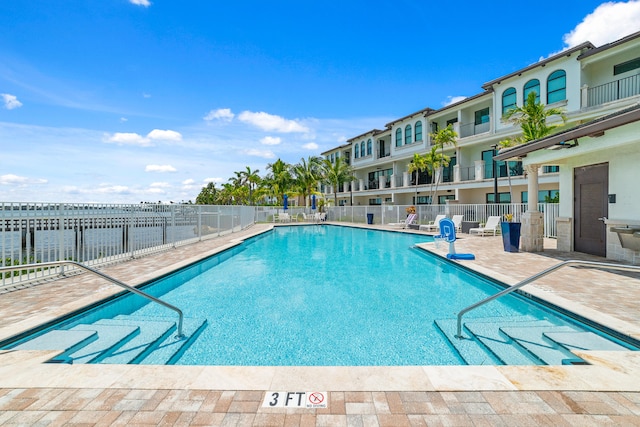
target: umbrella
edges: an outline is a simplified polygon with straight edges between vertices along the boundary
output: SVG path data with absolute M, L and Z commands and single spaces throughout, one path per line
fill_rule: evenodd
M 288 209 L 288 196 L 285 194 L 283 197 L 283 209 L 286 210 Z
M 312 210 L 316 210 L 316 196 L 314 195 L 312 195 L 311 201 L 312 203 L 312 207 L 311 205 Z

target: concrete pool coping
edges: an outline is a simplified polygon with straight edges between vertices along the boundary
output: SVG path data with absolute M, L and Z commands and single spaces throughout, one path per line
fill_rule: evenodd
M 0 388 L 106 388 L 232 390 L 301 390 L 346 391 L 474 391 L 543 390 L 618 391 L 640 392 L 640 352 L 581 352 L 576 354 L 592 364 L 569 366 L 432 366 L 384 367 L 289 367 L 94 365 L 44 364 L 56 352 L 20 351 L 3 351 L 0 355 Z M 142 283 L 238 244 L 241 240 L 269 230 L 274 225 L 258 224 L 240 236 L 235 234 L 220 238 L 215 247 L 196 249 L 193 255 L 176 261 L 170 259 L 174 253 L 170 251 L 157 255 L 155 259 L 167 261 L 160 269 L 149 262 L 145 273 L 137 273 L 130 284 Z M 120 288 L 102 284 L 89 295 L 62 306 L 55 306 L 1 328 L 0 339 L 4 339 L 119 292 Z M 632 323 L 609 314 L 604 314 L 534 284 L 526 286 L 528 292 L 585 317 L 601 314 L 597 321 L 630 336 L 640 337 L 639 328 Z M 495 270 L 480 255 L 478 260 L 463 265 L 509 284 L 515 283 L 519 279 Z M 459 244 L 459 247 L 476 239 L 483 239 L 479 247 L 486 246 L 494 237 L 473 238 Z M 119 264 L 120 270 L 132 269 L 137 260 Z M 77 275 L 63 279 L 72 284 L 84 275 Z M 531 262 L 538 254 L 518 254 Z M 31 289 L 45 291 L 46 283 Z M 577 281 L 582 271 L 577 270 L 573 274 Z M 495 256 L 487 252 L 487 260 Z M 439 253 L 433 244 L 432 252 Z M 1 297 L 11 298 L 11 293 Z

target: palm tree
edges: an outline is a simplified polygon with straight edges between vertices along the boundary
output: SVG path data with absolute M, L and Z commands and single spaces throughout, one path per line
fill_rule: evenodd
M 293 166 L 294 184 L 300 195 L 302 195 L 305 202 L 305 206 L 307 206 L 307 197 L 311 195 L 316 189 L 321 177 L 320 169 L 322 162 L 322 158 L 315 156 L 311 156 L 306 159 L 302 158 L 300 163 Z
M 430 184 L 430 202 L 433 206 L 437 191 L 438 184 L 439 178 L 436 176 L 440 174 L 438 172 L 443 166 L 448 166 L 450 159 L 449 157 L 441 153 L 438 153 L 438 145 L 433 145 L 428 153 L 423 156 L 425 160 L 426 169 L 428 170 L 432 177 Z M 436 185 L 434 191 L 434 179 Z
M 353 169 L 339 156 L 333 163 L 329 159 L 324 159 L 321 165 L 322 181 L 323 183 L 331 185 L 333 187 L 334 195 L 334 205 L 338 206 L 337 194 L 339 186 L 354 179 Z
M 436 132 L 430 134 L 431 139 L 433 146 L 441 150 L 439 161 L 431 164 L 435 167 L 434 174 L 436 181 L 435 192 L 432 196 L 432 202 L 438 187 L 441 176 L 441 173 L 435 173 L 442 167 L 448 166 L 450 159 L 448 156 L 444 155 L 445 146 L 452 145 L 457 148 L 457 134 L 453 129 L 452 125 L 450 124 L 445 128 L 441 129 Z
M 196 198 L 196 204 L 213 205 L 217 203 L 217 200 L 219 191 L 215 186 L 215 182 L 209 182 L 206 186 L 202 188 L 201 192 L 199 194 Z
M 546 109 L 545 105 L 536 101 L 537 93 L 534 91 L 528 94 L 525 104 L 521 107 L 517 106 L 511 109 L 504 115 L 504 119 L 520 126 L 522 131 L 522 136 L 519 138 L 514 138 L 514 142 L 525 143 L 542 138 L 550 134 L 558 125 L 551 125 L 547 124 L 547 119 L 552 116 L 560 116 L 563 122 L 566 122 L 566 117 L 563 110 L 558 108 L 552 108 Z
M 272 197 L 276 197 L 281 200 L 284 194 L 291 189 L 293 179 L 291 175 L 291 165 L 288 164 L 280 159 L 275 162 L 267 165 L 267 169 L 271 171 L 265 178 L 265 184 L 269 190 L 270 196 Z
M 248 204 L 251 205 L 253 204 L 253 190 L 254 186 L 260 182 L 261 180 L 260 176 L 258 175 L 259 171 L 258 169 L 252 171 L 250 167 L 246 165 L 246 171 L 236 172 L 238 174 L 242 177 L 242 184 L 247 185 L 249 189 L 249 199 Z
M 498 143 L 501 148 L 507 148 L 526 143 L 542 138 L 552 133 L 552 132 L 561 125 L 551 125 L 547 124 L 547 118 L 554 116 L 558 116 L 562 119 L 563 125 L 566 121 L 566 116 L 561 108 L 552 108 L 546 109 L 544 105 L 536 101 L 536 92 L 534 91 L 528 94 L 525 104 L 521 107 L 517 106 L 511 109 L 504 115 L 504 119 L 520 126 L 522 132 L 521 136 L 503 140 Z M 510 197 L 512 197 L 512 192 L 510 176 L 511 176 L 511 170 L 507 165 L 507 171 L 510 193 Z
M 411 174 L 416 173 L 415 186 L 415 193 L 414 204 L 417 204 L 417 198 L 419 178 L 420 173 L 428 168 L 427 163 L 425 157 L 424 157 L 417 153 L 415 153 L 412 159 L 408 165 L 408 173 Z

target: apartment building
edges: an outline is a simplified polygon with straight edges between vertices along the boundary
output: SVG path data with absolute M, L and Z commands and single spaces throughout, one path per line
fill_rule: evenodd
M 483 85 L 484 92 L 438 110 L 427 108 L 385 124 L 384 130 L 374 129 L 349 139 L 348 143 L 322 153 L 326 159 L 341 157 L 353 166 L 357 180 L 339 189 L 339 204 L 358 205 L 393 204 L 429 204 L 429 187 L 432 177 L 426 171 L 418 176 L 418 197 L 415 201 L 416 174 L 408 174 L 408 167 L 414 153 L 424 154 L 432 147 L 430 133 L 451 124 L 458 135 L 457 147 L 447 146 L 443 152 L 450 158 L 450 164 L 441 171 L 440 182 L 434 203 L 443 203 L 450 198 L 463 203 L 494 203 L 494 177 L 498 185 L 498 203 L 526 202 L 528 197 L 524 170 L 519 162 L 492 161 L 499 141 L 518 134 L 519 128 L 501 119 L 505 111 L 516 105 L 522 105 L 529 92 L 536 91 L 541 102 L 547 105 L 564 109 L 567 116 L 566 128 L 628 106 L 637 94 L 637 74 L 622 80 L 629 93 L 629 98 L 612 103 L 606 99 L 613 96 L 615 81 L 607 81 L 605 70 L 609 57 L 594 62 L 587 53 L 597 48 L 587 42 Z M 555 197 L 559 181 L 559 165 L 545 165 L 540 172 L 540 201 Z M 623 63 L 635 59 L 633 49 L 626 49 L 619 59 Z M 507 172 L 511 173 L 512 196 L 509 193 Z M 332 194 L 332 189 L 326 188 L 326 194 Z M 636 50 L 640 44 L 635 42 Z
M 386 124 L 382 130 L 374 129 L 349 139 L 345 144 L 322 153 L 328 159 L 339 157 L 349 161 L 355 172 L 356 180 L 338 189 L 339 205 L 418 204 L 443 204 L 455 199 L 461 203 L 524 203 L 560 199 L 563 218 L 574 218 L 574 170 L 577 163 L 567 160 L 578 154 L 579 150 L 560 150 L 578 145 L 578 141 L 556 141 L 541 154 L 534 150 L 520 155 L 497 154 L 500 140 L 519 135 L 520 128 L 503 119 L 504 114 L 515 106 L 522 106 L 528 94 L 535 91 L 540 103 L 565 110 L 567 120 L 558 132 L 599 121 L 626 109 L 632 108 L 640 102 L 640 31 L 612 43 L 598 47 L 586 42 L 512 73 L 502 76 L 484 84 L 480 93 L 440 109 L 426 108 Z M 449 165 L 431 175 L 427 172 L 410 174 L 407 169 L 415 153 L 424 154 L 431 150 L 432 144 L 430 134 L 451 124 L 458 136 L 456 146 L 446 146 L 443 151 L 450 159 Z M 604 162 L 616 154 L 611 148 L 599 150 L 599 146 L 606 147 L 605 138 L 591 150 L 600 151 L 599 161 Z M 640 173 L 633 167 L 622 173 L 627 182 L 640 183 Z M 637 137 L 625 143 L 625 150 L 637 155 L 640 151 L 640 143 Z M 567 235 L 573 249 L 574 229 L 572 224 Z M 639 218 L 637 213 L 624 212 L 620 217 Z M 432 181 L 439 181 L 436 193 L 431 185 Z M 333 194 L 333 189 L 325 188 L 325 194 Z M 563 124 L 558 116 L 551 120 Z M 530 192 L 536 193 L 532 200 Z M 535 186 L 530 176 L 535 177 Z

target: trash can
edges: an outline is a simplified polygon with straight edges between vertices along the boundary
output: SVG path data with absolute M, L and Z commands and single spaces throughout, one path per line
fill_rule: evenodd
M 373 220 L 374 214 L 372 213 L 367 213 L 367 224 L 373 224 Z

